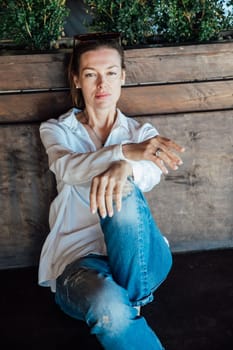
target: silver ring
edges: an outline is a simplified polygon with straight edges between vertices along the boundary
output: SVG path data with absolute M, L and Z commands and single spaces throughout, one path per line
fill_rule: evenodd
M 161 150 L 162 149 L 158 148 L 155 153 L 156 157 L 160 157 L 159 156 L 161 152 Z

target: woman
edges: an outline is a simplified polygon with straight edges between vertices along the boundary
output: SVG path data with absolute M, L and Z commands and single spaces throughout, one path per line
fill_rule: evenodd
M 148 123 L 141 125 L 132 118 L 127 118 L 117 107 L 122 85 L 125 81 L 125 68 L 123 51 L 114 35 L 80 36 L 78 43 L 74 45 L 70 66 L 71 91 L 74 100 L 81 108 L 73 108 L 57 120 L 52 119 L 41 124 L 40 134 L 48 156 L 50 169 L 56 176 L 58 194 L 51 205 L 49 221 L 51 230 L 44 244 L 41 254 L 39 270 L 39 285 L 49 286 L 55 294 L 56 302 L 64 312 L 73 317 L 86 322 L 103 347 L 108 350 L 138 350 L 143 345 L 146 350 L 153 350 L 163 349 L 159 339 L 140 314 L 139 308 L 153 300 L 153 293 L 166 277 L 171 267 L 172 261 L 171 253 L 167 242 L 160 232 L 154 221 L 142 192 L 151 190 L 160 180 L 161 174 L 167 172 L 167 166 L 176 169 L 183 162 L 173 151 L 183 151 L 182 147 L 167 139 L 159 136 L 154 127 Z

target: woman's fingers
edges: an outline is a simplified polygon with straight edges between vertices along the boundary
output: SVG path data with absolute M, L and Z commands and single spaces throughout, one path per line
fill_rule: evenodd
M 95 214 L 97 211 L 97 197 L 96 193 L 97 195 L 98 182 L 98 178 L 94 177 L 96 178 L 93 178 L 90 189 L 90 209 L 93 214 Z
M 161 160 L 168 166 L 172 169 L 175 170 L 177 170 L 179 166 L 183 164 L 183 162 L 181 158 L 177 155 L 175 153 L 163 148 L 159 148 L 159 151 L 156 151 L 155 154 L 156 157 Z
M 155 138 L 156 141 L 160 143 L 159 144 L 163 145 L 169 149 L 171 149 L 175 151 L 181 153 L 179 152 L 183 153 L 185 150 L 186 149 L 182 146 L 178 144 L 172 140 L 168 138 L 167 138 L 159 135 L 158 134 Z
M 105 192 L 105 199 L 106 209 L 108 216 L 112 217 L 113 215 L 113 197 L 114 185 L 113 181 L 109 181 L 111 182 L 109 183 L 107 188 Z
M 104 172 L 100 174 L 93 178 L 92 183 L 90 189 L 90 208 L 92 213 L 99 211 L 99 215 L 103 218 L 107 215 L 111 217 L 114 213 L 113 208 L 113 203 L 115 203 L 116 208 L 117 212 L 121 210 L 122 190 L 127 180 L 127 178 L 132 172 L 131 166 L 127 162 L 123 161 L 115 162 Z
M 164 163 L 164 161 L 157 156 L 155 154 L 153 161 L 161 170 L 163 173 L 164 174 L 168 174 L 168 170 Z
M 185 150 L 185 148 L 179 145 L 173 141 L 167 138 L 162 137 L 160 136 L 156 136 L 152 141 L 157 153 L 158 153 L 158 150 L 162 150 L 164 153 L 168 155 L 168 156 L 171 160 L 179 165 L 180 165 L 183 163 L 181 158 L 175 153 L 173 152 L 183 153 Z
M 167 138 L 159 136 L 156 136 L 152 142 L 153 142 L 155 149 L 155 159 L 156 157 L 155 163 L 160 167 L 162 171 L 166 174 L 168 171 L 165 166 L 165 164 L 174 170 L 177 170 L 179 166 L 183 164 L 183 163 L 182 159 L 173 151 L 180 152 L 184 152 L 185 150 L 184 148 L 173 141 Z M 160 159 L 163 162 L 159 162 Z
M 103 181 L 97 177 L 93 179 L 90 194 L 90 205 L 91 211 L 94 215 L 97 211 L 98 210 L 101 217 L 103 218 L 107 215 L 111 217 L 112 217 L 114 213 L 113 206 L 113 200 L 116 204 L 116 208 L 119 212 L 121 209 L 122 191 L 120 183 L 117 185 L 112 181 L 106 186 Z
M 106 181 L 105 177 L 104 177 L 97 176 L 93 178 L 90 190 L 90 207 L 91 211 L 93 214 L 97 212 L 98 209 L 100 216 L 104 218 L 106 215 L 106 204 L 105 200 L 106 192 Z
M 113 199 L 116 205 L 117 212 L 118 211 L 122 210 L 121 209 L 122 199 L 122 186 L 123 188 L 122 184 L 120 184 L 118 183 L 115 188 L 113 195 Z

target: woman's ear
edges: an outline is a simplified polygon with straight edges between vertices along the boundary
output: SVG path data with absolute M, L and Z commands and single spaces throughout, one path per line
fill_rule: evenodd
M 80 88 L 79 84 L 79 80 L 77 76 L 75 74 L 73 77 L 73 81 L 76 88 Z
M 121 83 L 123 86 L 125 83 L 126 73 L 124 69 L 122 70 Z

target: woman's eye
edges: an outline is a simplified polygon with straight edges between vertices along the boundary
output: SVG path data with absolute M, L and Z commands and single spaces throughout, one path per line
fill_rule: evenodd
M 119 74 L 115 71 L 111 71 L 107 72 L 107 78 L 113 80 L 117 79 L 118 75 Z
M 90 78 L 95 77 L 95 73 L 87 73 L 86 72 L 85 77 Z

